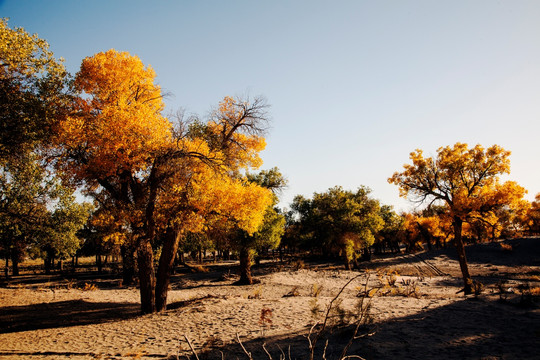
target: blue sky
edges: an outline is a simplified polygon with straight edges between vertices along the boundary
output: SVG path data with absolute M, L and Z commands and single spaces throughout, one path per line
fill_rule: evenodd
M 437 148 L 459 142 L 488 146 L 498 144 L 511 151 L 512 173 L 506 179 L 515 180 L 529 191 L 528 200 L 540 190 L 540 1 L 507 0 L 397 1 L 279 1 L 146 1 L 126 0 L 60 1 L 0 0 L 0 16 L 9 18 L 10 27 L 20 26 L 48 41 L 57 57 L 63 57 L 69 72 L 76 73 L 83 58 L 113 48 L 137 55 L 156 70 L 159 84 L 173 95 L 167 99 L 167 110 L 173 112 L 180 108 L 204 117 L 225 95 L 264 95 L 271 106 L 272 128 L 268 136 L 268 148 L 263 152 L 264 168 L 279 167 L 290 182 L 282 197 L 282 205 L 287 206 L 298 193 L 308 196 L 337 185 L 353 190 L 362 185 L 370 187 L 374 197 L 401 210 L 411 210 L 411 204 L 399 198 L 397 187 L 386 182 L 393 172 L 401 170 L 411 151 L 419 147 L 428 155 L 434 155 Z

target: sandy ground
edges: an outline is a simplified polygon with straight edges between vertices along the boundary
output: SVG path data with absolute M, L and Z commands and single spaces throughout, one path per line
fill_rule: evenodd
M 467 250 L 472 276 L 484 285 L 479 295 L 466 297 L 462 294 L 459 268 L 452 249 L 375 259 L 359 271 L 345 271 L 335 264 L 308 263 L 284 266 L 268 262 L 254 272 L 262 283 L 245 287 L 233 286 L 234 276 L 229 276 L 230 265 L 212 266 L 208 273 L 175 275 L 169 295 L 169 309 L 161 314 L 139 316 L 139 294 L 137 288 L 121 288 L 115 279 L 71 282 L 51 277 L 32 284 L 23 277 L 0 290 L 0 359 L 159 359 L 196 358 L 189 347 L 188 338 L 200 358 L 248 359 L 237 340 L 237 335 L 254 359 L 267 359 L 262 343 L 274 359 L 307 359 L 309 352 L 308 333 L 313 342 L 324 320 L 327 306 L 348 281 L 353 279 L 333 304 L 326 329 L 318 338 L 315 350 L 315 359 L 336 359 L 352 337 L 360 302 L 371 307 L 362 318 L 358 333 L 347 353 L 370 359 L 540 359 L 540 239 L 509 240 L 514 250 L 505 252 L 497 243 L 469 246 Z M 84 289 L 84 283 L 96 285 L 98 289 Z

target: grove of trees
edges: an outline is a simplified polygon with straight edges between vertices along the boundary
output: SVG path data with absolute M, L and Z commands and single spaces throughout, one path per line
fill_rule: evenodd
M 424 157 L 421 149 L 411 153 L 411 162 L 387 181 L 399 186 L 400 194 L 426 206 L 413 213 L 401 213 L 371 197 L 371 190 L 363 185 L 353 191 L 337 186 L 309 197 L 296 196 L 289 212 L 278 208 L 279 196 L 287 181 L 277 168 L 262 171 L 260 153 L 265 147 L 268 127 L 268 105 L 264 98 L 224 97 L 206 118 L 166 117 L 162 90 L 156 83 L 156 73 L 136 56 L 114 50 L 97 53 L 84 59 L 78 72 L 72 76 L 66 72 L 61 59 L 56 59 L 45 41 L 20 29 L 9 29 L 6 19 L 1 19 L 0 29 L 0 251 L 6 263 L 6 274 L 18 275 L 19 263 L 26 257 L 43 258 L 46 272 L 51 271 L 55 263 L 77 255 L 83 248 L 95 253 L 99 262 L 101 254 L 115 253 L 121 258 L 124 284 L 139 283 L 142 313 L 166 310 L 169 285 L 173 269 L 187 251 L 199 255 L 208 250 L 226 257 L 233 251 L 240 263 L 238 284 L 253 284 L 251 265 L 270 251 L 297 251 L 341 259 L 346 269 L 357 268 L 375 253 L 413 251 L 455 244 L 467 294 L 471 292 L 473 281 L 468 269 L 465 246 L 468 241 L 484 241 L 517 234 L 538 234 L 540 230 L 540 193 L 532 203 L 523 199 L 526 190 L 512 181 L 501 182 L 500 176 L 509 172 L 509 152 L 496 145 L 486 149 L 479 145 L 471 148 L 461 143 L 439 148 L 436 157 Z

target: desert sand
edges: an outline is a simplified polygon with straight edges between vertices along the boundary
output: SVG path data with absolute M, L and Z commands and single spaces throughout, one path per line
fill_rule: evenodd
M 338 311 L 331 312 L 328 329 L 320 335 L 315 351 L 315 359 L 337 359 L 352 336 L 354 318 L 349 317 L 360 301 L 371 305 L 347 354 L 368 359 L 540 359 L 540 239 L 507 240 L 514 250 L 504 250 L 498 242 L 467 246 L 470 272 L 483 285 L 480 294 L 465 297 L 461 290 L 460 270 L 452 249 L 379 257 L 353 271 L 344 271 L 339 263 L 267 261 L 252 270 L 261 283 L 249 286 L 234 286 L 235 263 L 209 264 L 209 272 L 173 275 L 167 312 L 139 316 L 139 293 L 135 287 L 121 287 L 116 277 L 70 280 L 39 275 L 37 281 L 29 281 L 36 276 L 22 276 L 0 289 L 0 359 L 196 359 L 188 340 L 199 358 L 248 359 L 237 339 L 238 338 L 255 359 L 268 359 L 262 344 L 274 359 L 306 359 L 309 355 L 309 339 L 314 339 L 324 318 L 327 306 L 349 280 L 354 279 L 333 304 Z

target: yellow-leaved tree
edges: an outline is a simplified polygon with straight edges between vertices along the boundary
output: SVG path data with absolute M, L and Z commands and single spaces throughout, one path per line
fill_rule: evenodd
M 127 53 L 110 50 L 84 59 L 74 83 L 74 89 L 79 95 L 73 105 L 75 111 L 62 122 L 56 137 L 56 144 L 59 154 L 57 165 L 66 174 L 83 186 L 89 195 L 105 200 L 116 208 L 115 215 L 124 217 L 116 220 L 128 224 L 131 242 L 136 250 L 142 313 L 149 313 L 165 309 L 167 292 L 171 270 L 181 234 L 185 231 L 203 229 L 205 212 L 215 216 L 229 216 L 248 231 L 254 231 L 262 221 L 262 215 L 272 196 L 263 188 L 253 188 L 241 181 L 242 170 L 261 165 L 258 153 L 265 145 L 263 136 L 266 104 L 260 98 L 251 102 L 227 97 L 208 124 L 196 123 L 189 126 L 182 122 L 175 125 L 161 114 L 164 108 L 160 86 L 155 85 L 155 72 L 138 58 Z M 159 241 L 163 244 L 156 278 L 152 245 Z
M 454 233 L 454 243 L 457 249 L 459 262 L 464 282 L 464 288 L 465 294 L 471 294 L 473 282 L 469 272 L 462 235 L 463 223 L 476 219 L 496 216 L 496 211 L 503 207 L 510 207 L 519 202 L 527 191 L 512 180 L 501 184 L 499 177 L 503 174 L 510 172 L 509 152 L 496 144 L 486 149 L 479 145 L 469 148 L 465 143 L 457 143 L 453 146 L 440 147 L 437 151 L 437 157 L 424 157 L 422 150 L 416 150 L 410 154 L 411 164 L 404 164 L 404 171 L 394 173 L 388 181 L 399 186 L 401 196 L 405 197 L 409 196 L 412 200 L 422 203 L 442 203 L 447 205 L 448 213 L 452 220 Z
M 540 193 L 535 195 L 535 200 L 531 203 L 524 220 L 525 225 L 531 235 L 536 233 L 536 235 L 540 234 Z

